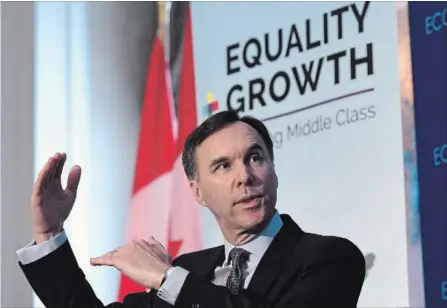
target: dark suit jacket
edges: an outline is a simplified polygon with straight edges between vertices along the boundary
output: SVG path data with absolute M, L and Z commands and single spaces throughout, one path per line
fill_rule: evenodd
M 356 307 L 365 276 L 365 260 L 358 248 L 348 240 L 342 238 L 305 233 L 298 226 L 288 215 L 281 215 L 284 225 L 272 242 L 258 266 L 247 289 L 239 295 L 231 295 L 225 287 L 215 285 L 211 282 L 215 268 L 224 262 L 224 246 L 217 247 L 180 256 L 174 263 L 190 271 L 175 304 L 179 308 L 351 308 Z M 47 308 L 104 308 L 103 304 L 98 300 L 78 266 L 68 241 L 63 246 L 42 259 L 27 265 L 19 264 L 30 284 Z M 113 303 L 105 307 L 112 308 L 173 308 L 171 305 L 158 298 L 155 291 L 129 294 L 122 303 Z

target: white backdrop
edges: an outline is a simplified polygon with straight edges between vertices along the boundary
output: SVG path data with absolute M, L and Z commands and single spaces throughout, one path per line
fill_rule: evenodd
M 359 303 L 359 307 L 406 307 L 410 305 L 408 261 L 407 220 L 405 193 L 401 103 L 399 72 L 398 24 L 396 4 L 372 2 L 368 7 L 363 1 L 354 4 L 333 2 L 305 3 L 257 3 L 255 8 L 252 3 L 192 3 L 192 13 L 198 118 L 200 123 L 209 115 L 202 111 L 211 93 L 222 111 L 230 107 L 265 120 L 275 142 L 275 158 L 279 181 L 278 209 L 290 214 L 306 231 L 345 237 L 357 244 L 364 254 L 374 253 L 375 262 L 366 279 Z M 211 247 L 222 239 L 217 226 L 206 219 L 208 233 L 205 243 Z M 319 71 L 319 80 L 312 91 L 310 85 L 300 93 L 297 78 L 303 87 L 306 67 L 314 79 Z M 268 32 L 270 56 L 274 55 L 280 45 L 278 38 L 279 28 L 283 34 L 282 51 L 275 61 L 270 61 L 266 54 L 265 39 Z M 251 79 L 253 93 L 263 92 L 264 106 L 255 98 L 251 107 L 249 93 Z M 367 56 L 369 51 L 369 64 L 352 65 L 353 60 Z M 275 101 L 268 92 L 272 91 L 283 98 Z M 337 68 L 332 59 L 335 55 L 341 56 Z M 258 64 L 247 67 L 244 62 L 255 63 L 259 51 Z M 273 76 L 279 72 L 281 76 L 272 84 Z M 233 85 L 241 85 L 237 91 L 231 92 Z

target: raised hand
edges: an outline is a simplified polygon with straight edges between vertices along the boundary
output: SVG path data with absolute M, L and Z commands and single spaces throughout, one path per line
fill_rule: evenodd
M 34 238 L 37 243 L 43 242 L 47 240 L 61 232 L 63 228 L 63 224 L 69 215 L 73 207 L 76 197 L 82 169 L 78 166 L 73 166 L 69 174 L 66 188 L 62 188 L 61 176 L 66 159 L 66 153 L 57 153 L 50 158 L 40 172 L 34 185 L 31 201 L 31 205 L 33 226 Z
M 92 265 L 103 265 L 112 266 L 119 270 L 132 280 L 145 287 L 151 289 L 158 289 L 168 268 L 170 268 L 172 263 L 172 259 L 162 245 L 152 237 L 146 241 L 144 240 L 134 241 L 108 253 L 100 257 L 91 259 L 90 261 Z

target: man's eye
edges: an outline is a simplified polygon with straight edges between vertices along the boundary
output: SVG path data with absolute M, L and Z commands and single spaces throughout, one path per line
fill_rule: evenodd
M 263 157 L 262 156 L 258 154 L 255 154 L 251 156 L 251 161 L 255 162 L 259 162 L 263 160 Z
M 216 170 L 221 169 L 225 169 L 229 168 L 230 164 L 229 166 L 229 163 L 221 163 L 221 164 L 217 166 Z

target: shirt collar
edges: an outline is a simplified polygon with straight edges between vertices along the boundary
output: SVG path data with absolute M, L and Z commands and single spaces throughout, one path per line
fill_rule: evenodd
M 251 241 L 245 244 L 237 247 L 242 248 L 250 252 L 250 262 L 256 261 L 261 259 L 265 252 L 268 248 L 273 239 L 279 231 L 283 225 L 283 222 L 277 210 L 275 213 L 268 225 L 260 234 Z M 235 247 L 234 245 L 225 240 L 225 260 L 224 265 L 228 264 L 228 259 L 230 251 Z

